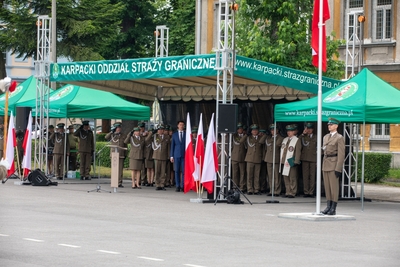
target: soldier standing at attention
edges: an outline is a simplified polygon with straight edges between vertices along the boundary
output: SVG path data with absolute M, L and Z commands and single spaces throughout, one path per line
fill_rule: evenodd
M 165 184 L 167 177 L 167 166 L 169 158 L 169 154 L 170 150 L 169 148 L 170 144 L 170 139 L 168 134 L 164 134 L 164 126 L 160 125 L 158 128 L 158 132 L 153 136 L 153 141 L 152 145 L 153 151 L 153 157 L 155 165 L 155 176 L 156 190 L 165 190 Z
M 250 126 L 251 131 L 251 135 L 246 138 L 247 150 L 245 160 L 247 163 L 246 167 L 247 171 L 247 191 L 249 196 L 254 194 L 259 195 L 260 193 L 260 182 L 259 180 L 261 164 L 262 156 L 262 144 L 266 138 L 265 134 L 262 138 L 259 134 L 259 128 L 257 124 L 254 124 Z
M 315 184 L 316 180 L 316 175 L 317 145 L 317 135 L 313 134 L 314 123 L 305 123 L 305 127 L 303 132 L 300 137 L 302 144 L 302 151 L 301 158 L 302 164 L 303 184 L 304 196 L 305 198 L 310 197 L 314 197 Z
M 46 135 L 46 137 L 48 140 L 47 160 L 48 176 L 53 178 L 54 174 L 53 153 L 54 147 L 54 143 L 50 138 L 50 137 L 54 132 L 54 127 L 53 125 L 49 125 Z M 23 134 L 21 138 L 16 137 L 18 142 L 18 139 L 22 139 L 20 141 L 21 144 L 20 146 L 22 149 L 23 136 Z
M 64 128 L 65 124 L 64 123 L 61 123 L 57 124 L 57 132 L 53 133 L 50 137 L 50 139 L 54 144 L 54 148 L 53 153 L 55 170 L 55 174 L 58 180 L 62 180 L 64 175 L 64 164 L 65 166 L 64 149 L 65 151 L 67 156 L 69 155 L 70 149 L 69 141 L 65 132 Z
M 144 153 L 145 161 L 145 167 L 147 170 L 147 180 L 148 182 L 146 186 L 149 187 L 153 187 L 154 181 L 155 172 L 154 165 L 153 152 L 152 143 L 152 139 L 150 138 L 151 139 L 146 138 L 145 141 Z M 153 135 L 155 132 L 156 134 L 155 130 L 151 130 L 153 131 L 149 132 L 149 135 Z
M 145 156 L 144 154 L 143 162 L 141 170 L 141 185 L 143 186 L 147 186 L 148 182 L 147 175 L 147 170 L 145 166 Z M 145 129 L 145 122 L 140 122 L 137 127 L 139 128 L 139 134 L 144 140 L 148 133 Z
M 238 122 L 237 127 L 237 131 L 232 137 L 232 150 L 231 154 L 232 164 L 232 177 L 233 181 L 239 188 L 242 192 L 246 192 L 246 164 L 245 160 L 246 152 L 246 145 L 247 135 L 244 133 L 243 124 Z
M 69 133 L 68 134 L 68 138 L 70 147 L 69 162 L 70 162 L 69 166 L 69 170 L 76 171 L 77 165 L 76 166 L 77 158 L 77 149 L 78 141 L 79 141 L 78 137 L 74 136 L 74 129 L 73 125 L 70 125 L 68 128 Z
M 80 127 L 74 134 L 75 137 L 76 135 L 79 139 L 79 147 L 78 151 L 80 155 L 80 170 L 81 180 L 91 180 L 90 174 L 91 166 L 91 158 L 93 154 L 94 150 L 94 138 L 92 130 L 91 130 L 89 125 L 89 121 L 83 121 L 81 126 Z
M 332 118 L 328 118 L 328 129 L 330 133 L 324 136 L 322 148 L 324 152 L 323 164 L 322 165 L 323 176 L 325 191 L 327 202 L 327 206 L 324 211 L 322 211 L 323 214 L 332 215 L 336 215 L 336 210 L 339 194 L 339 179 L 342 175 L 342 172 L 345 154 L 345 141 L 343 136 L 336 131 L 340 122 L 339 120 Z
M 124 142 L 124 141 L 126 137 L 122 132 L 121 127 L 122 127 L 121 123 L 117 122 L 113 125 L 112 131 L 107 134 L 106 133 L 105 139 L 110 142 L 111 145 L 113 145 L 121 147 L 126 148 L 127 145 Z M 118 148 L 117 151 L 119 155 L 119 160 L 118 164 L 120 177 L 118 179 L 118 187 L 123 188 L 123 169 L 124 161 L 126 157 L 126 150 Z M 111 153 L 115 151 L 115 148 L 110 148 L 110 156 L 111 158 Z
M 301 162 L 301 141 L 295 135 L 297 128 L 296 124 L 286 125 L 287 134 L 288 136 L 283 140 L 281 148 L 281 163 L 283 167 L 282 172 L 286 189 L 286 193 L 284 197 L 294 198 L 297 193 L 297 188 L 298 174 L 297 167 Z
M 130 144 L 129 165 L 129 169 L 131 170 L 132 186 L 132 190 L 137 188 L 141 189 L 140 178 L 141 170 L 143 166 L 144 151 L 144 147 L 145 141 L 144 137 L 140 136 L 140 127 L 135 127 L 130 133 L 124 141 L 125 144 Z
M 266 148 L 266 152 L 264 160 L 267 164 L 267 169 L 268 179 L 270 191 L 266 196 L 272 196 L 272 188 L 274 188 L 274 195 L 279 196 L 281 192 L 281 177 L 279 169 L 280 154 L 280 150 L 282 145 L 283 137 L 279 133 L 278 129 L 275 128 L 274 124 L 270 124 L 269 128 L 271 133 L 271 135 L 266 138 L 265 142 Z M 274 186 L 272 183 L 272 178 L 274 174 Z M 275 158 L 274 155 L 274 143 L 275 145 Z

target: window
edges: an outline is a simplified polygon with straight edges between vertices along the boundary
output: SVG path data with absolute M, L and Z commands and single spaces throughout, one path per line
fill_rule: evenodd
M 373 25 L 372 29 L 373 31 L 373 39 L 376 41 L 387 41 L 391 39 L 392 35 L 392 0 L 373 0 L 373 19 L 372 21 Z
M 389 139 L 390 137 L 390 124 L 373 124 L 371 128 L 371 138 L 380 139 Z
M 344 19 L 345 23 L 344 37 L 348 31 L 348 36 L 344 38 L 347 39 L 351 41 L 355 40 L 356 42 L 360 35 L 360 24 L 357 19 L 359 15 L 363 14 L 364 10 L 363 8 L 364 6 L 364 0 L 349 0 L 345 1 L 345 10 L 346 10 Z M 355 33 L 356 37 L 352 35 Z M 348 20 L 348 25 L 347 23 Z

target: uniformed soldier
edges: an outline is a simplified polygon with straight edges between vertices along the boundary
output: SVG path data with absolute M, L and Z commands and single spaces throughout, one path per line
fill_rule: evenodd
M 266 193 L 269 188 L 268 182 L 268 178 L 267 174 L 266 165 L 265 161 L 263 159 L 265 158 L 266 150 L 265 142 L 264 141 L 261 145 L 262 153 L 262 158 L 260 168 L 260 192 L 262 193 Z M 266 135 L 266 130 L 264 129 L 259 129 L 259 135 L 262 137 Z M 265 139 L 267 138 L 266 136 Z
M 137 188 L 141 189 L 140 176 L 143 165 L 144 154 L 144 150 L 145 138 L 142 136 L 140 136 L 140 127 L 135 127 L 128 135 L 124 141 L 125 144 L 130 144 L 129 163 L 129 169 L 131 170 L 132 186 L 132 190 Z
M 174 165 L 170 160 L 168 164 L 169 166 L 169 175 L 170 185 L 171 187 L 175 187 L 175 178 Z M 171 126 L 169 126 L 169 130 L 168 134 L 170 138 L 171 141 L 172 139 L 173 131 L 173 127 Z M 169 150 L 170 148 L 171 150 L 171 143 L 173 142 L 170 142 Z
M 152 139 L 150 138 L 151 139 L 146 138 L 145 141 L 144 153 L 145 161 L 145 167 L 147 170 L 147 180 L 148 182 L 146 186 L 151 187 L 153 187 L 154 183 L 155 173 L 155 166 L 153 156 Z M 150 135 L 154 135 L 156 132 L 156 130 L 152 130 Z
M 338 124 L 339 126 L 340 121 L 334 118 L 328 118 L 328 129 L 330 133 L 324 136 L 322 150 L 323 148 L 324 155 L 322 167 L 325 191 L 327 202 L 327 206 L 324 211 L 322 211 L 323 214 L 332 215 L 336 215 L 336 210 L 339 194 L 339 180 L 342 175 L 342 172 L 345 155 L 345 141 L 343 136 L 337 132 Z
M 266 140 L 266 135 L 261 137 L 259 134 L 259 128 L 257 124 L 254 124 L 250 126 L 251 131 L 251 135 L 246 138 L 247 151 L 246 153 L 245 162 L 247 163 L 246 167 L 247 173 L 247 191 L 249 195 L 255 194 L 260 195 L 260 183 L 259 178 L 261 165 L 262 155 L 262 143 Z
M 4 126 L 3 122 L 0 122 L 0 159 L 4 158 L 3 157 L 4 141 Z
M 79 139 L 79 146 L 78 150 L 80 157 L 80 170 L 81 180 L 91 180 L 90 174 L 91 166 L 91 159 L 93 155 L 94 151 L 94 136 L 92 131 L 89 125 L 89 121 L 83 121 L 81 126 L 75 131 L 74 136 L 77 136 Z
M 304 196 L 305 198 L 310 197 L 314 197 L 315 184 L 316 174 L 317 148 L 317 136 L 313 132 L 314 128 L 314 124 L 307 122 L 305 126 L 304 130 L 300 137 L 302 144 L 302 151 L 301 158 L 302 164 L 303 184 Z
M 164 134 L 164 126 L 160 125 L 158 128 L 158 132 L 152 137 L 153 141 L 152 145 L 153 151 L 153 158 L 155 162 L 155 172 L 156 186 L 156 190 L 165 190 L 165 182 L 167 175 L 167 164 L 169 159 L 170 145 L 170 140 L 169 135 Z
M 50 141 L 50 137 L 54 132 L 54 126 L 50 124 L 47 130 L 46 137 L 48 140 L 47 160 L 48 176 L 53 178 L 54 174 L 53 153 L 54 147 L 54 143 L 51 139 Z M 22 146 L 23 139 L 22 137 L 21 148 Z M 18 138 L 17 136 L 17 140 L 18 142 Z
M 297 191 L 297 186 L 298 178 L 297 167 L 301 162 L 301 141 L 295 136 L 297 129 L 297 124 L 286 125 L 287 134 L 288 136 L 283 140 L 281 148 L 281 156 L 280 154 L 281 161 L 280 161 L 282 168 L 281 172 L 283 176 L 286 189 L 285 197 L 292 198 L 296 197 Z
M 244 132 L 243 126 L 242 122 L 237 124 L 237 129 L 236 133 L 232 137 L 232 150 L 231 154 L 232 166 L 232 177 L 233 181 L 239 188 L 242 192 L 246 192 L 247 181 L 246 180 L 246 164 L 245 160 L 246 152 L 246 144 L 247 136 Z
M 57 132 L 55 132 L 50 136 L 50 140 L 54 143 L 54 148 L 53 153 L 55 170 L 55 174 L 58 180 L 62 180 L 64 176 L 65 172 L 64 171 L 65 162 L 64 153 L 68 156 L 70 152 L 70 150 L 69 139 L 68 139 L 64 129 L 65 124 L 64 123 L 61 123 L 57 124 Z
M 69 133 L 68 134 L 68 138 L 70 147 L 69 164 L 69 170 L 76 171 L 77 167 L 77 153 L 78 141 L 79 141 L 78 137 L 74 136 L 74 129 L 73 125 L 70 125 L 68 128 Z
M 145 165 L 145 158 L 143 158 L 143 162 L 141 170 L 141 184 L 142 186 L 146 186 L 148 184 L 147 175 L 147 171 Z M 145 129 L 145 122 L 140 122 L 137 127 L 139 128 L 139 135 L 145 139 L 148 133 Z
M 171 184 L 170 174 L 171 172 L 171 162 L 168 160 L 166 167 L 166 174 L 165 183 L 165 187 L 171 188 L 172 187 Z M 164 135 L 169 137 L 171 141 L 171 138 L 169 134 L 170 125 L 165 125 L 164 128 Z M 170 154 L 171 142 L 169 142 L 168 147 L 168 155 Z
M 192 140 L 193 152 L 195 152 L 198 134 L 198 127 L 194 126 L 191 131 L 192 135 Z
M 111 132 L 107 133 L 105 137 L 106 140 L 110 142 L 111 145 L 120 146 L 118 147 L 126 148 L 127 146 L 124 142 L 126 135 L 122 133 L 122 126 L 120 122 L 116 122 L 113 126 Z M 117 152 L 119 155 L 119 160 L 118 164 L 119 172 L 120 175 L 118 179 L 118 187 L 123 188 L 123 171 L 124 161 L 126 157 L 127 150 L 122 149 L 118 148 Z M 114 148 L 110 148 L 110 157 L 112 156 L 112 152 L 116 152 Z
M 279 131 L 274 124 L 270 124 L 269 127 L 271 135 L 267 137 L 265 141 L 266 149 L 264 160 L 267 164 L 267 168 L 268 180 L 270 190 L 267 196 L 272 196 L 272 188 L 274 187 L 273 191 L 275 196 L 279 196 L 281 192 L 281 177 L 279 169 L 280 164 L 280 152 L 282 144 L 283 138 L 279 133 Z M 274 176 L 274 186 L 272 183 L 273 174 Z M 274 143 L 275 145 L 275 158 L 274 155 Z

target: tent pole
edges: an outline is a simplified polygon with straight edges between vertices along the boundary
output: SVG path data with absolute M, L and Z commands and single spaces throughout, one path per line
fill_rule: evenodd
M 362 148 L 362 162 L 361 179 L 361 210 L 364 211 L 364 176 L 365 158 L 365 122 L 364 120 L 363 125 L 363 131 Z

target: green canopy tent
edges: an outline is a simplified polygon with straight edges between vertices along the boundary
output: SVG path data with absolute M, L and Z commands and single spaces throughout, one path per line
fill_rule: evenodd
M 49 100 L 50 101 L 49 112 L 49 117 L 54 118 L 76 118 L 81 117 L 99 119 L 114 119 L 137 120 L 148 120 L 150 117 L 150 107 L 145 106 L 129 102 L 112 93 L 73 85 L 67 85 L 51 93 Z M 32 116 L 36 116 L 35 99 L 17 103 L 17 106 L 24 106 L 32 108 Z
M 357 75 L 338 87 L 323 94 L 322 95 L 322 120 L 327 121 L 329 117 L 333 117 L 343 122 L 354 123 L 365 123 L 369 124 L 382 123 L 400 123 L 400 115 L 400 91 L 378 77 L 372 72 L 365 68 Z M 314 97 L 307 100 L 275 105 L 274 113 L 275 121 L 283 122 L 306 121 L 317 121 L 317 104 L 318 98 Z
M 20 84 L 16 87 L 15 91 L 9 94 L 9 107 L 8 114 L 10 115 L 12 110 L 14 115 L 15 114 L 16 114 L 15 108 L 17 103 L 19 102 L 23 102 L 29 100 L 34 100 L 36 97 L 36 84 L 37 80 L 34 76 L 30 76 L 29 78 Z M 5 106 L 5 94 L 4 94 L 0 96 L 0 116 L 4 116 Z

